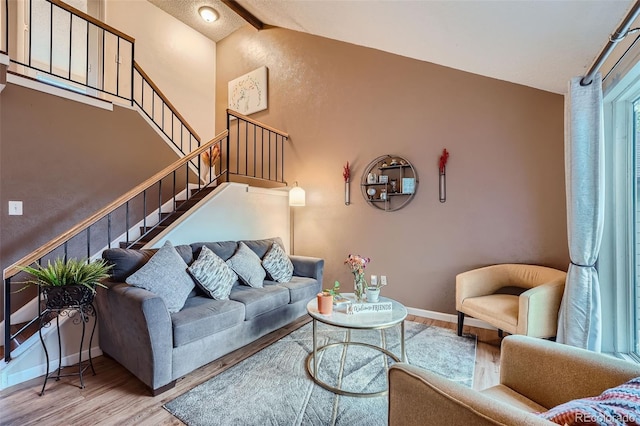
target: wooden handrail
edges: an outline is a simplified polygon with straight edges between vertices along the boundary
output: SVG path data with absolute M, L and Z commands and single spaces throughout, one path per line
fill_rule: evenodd
M 173 113 L 182 123 L 196 139 L 200 143 L 200 137 L 195 131 L 187 122 L 184 118 L 177 110 L 159 88 L 148 75 L 144 71 L 134 59 L 134 67 L 143 78 L 152 88 L 160 97 Z
M 132 43 L 136 42 L 134 38 L 104 23 L 81 11 L 77 9 L 72 7 L 60 0 L 47 0 L 51 3 L 57 6 L 90 22 L 95 25 L 108 31 Z
M 289 139 L 289 134 L 275 128 L 266 125 L 258 121 L 252 119 L 236 111 L 230 109 L 226 109 L 228 115 L 229 114 L 243 120 L 258 126 L 275 133 L 285 138 Z
M 4 269 L 3 274 L 4 279 L 11 277 L 20 272 L 20 267 L 30 265 L 57 248 L 65 242 L 74 237 L 87 228 L 106 216 L 150 187 L 194 158 L 200 155 L 215 144 L 220 142 L 228 136 L 228 131 L 224 130 L 214 138 L 197 149 L 186 155 L 137 186 L 94 214 L 57 237 L 42 246 L 33 252 Z

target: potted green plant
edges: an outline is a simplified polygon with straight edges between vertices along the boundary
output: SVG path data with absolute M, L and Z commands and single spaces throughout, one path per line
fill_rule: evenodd
M 46 298 L 46 307 L 52 309 L 59 309 L 72 306 L 77 306 L 90 303 L 93 301 L 97 285 L 106 288 L 100 281 L 109 277 L 109 272 L 112 266 L 102 259 L 94 262 L 90 262 L 74 258 L 66 260 L 58 258 L 52 262 L 48 261 L 46 266 L 41 265 L 20 267 L 22 271 L 30 274 L 31 278 L 23 282 L 26 285 L 23 289 L 31 285 L 39 286 Z
M 322 292 L 317 294 L 317 300 L 318 310 L 321 314 L 326 315 L 330 315 L 333 310 L 333 303 L 334 297 L 340 297 L 339 288 L 340 290 L 340 283 L 337 281 L 335 281 L 333 288 L 324 289 Z

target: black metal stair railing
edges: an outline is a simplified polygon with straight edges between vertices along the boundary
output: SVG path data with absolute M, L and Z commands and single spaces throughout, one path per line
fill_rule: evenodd
M 286 184 L 284 177 L 284 144 L 289 138 L 288 134 L 280 130 L 270 127 L 232 110 L 227 109 L 227 128 L 229 132 L 230 146 L 234 148 L 229 154 L 225 156 L 227 173 L 229 173 L 229 179 L 233 180 L 233 176 L 241 176 L 258 180 Z
M 86 258 L 89 262 L 93 256 L 121 241 L 126 241 L 128 247 L 141 239 L 144 235 L 133 237 L 131 231 L 135 224 L 149 233 L 157 226 L 162 226 L 167 214 L 177 210 L 177 194 L 184 191 L 187 202 L 194 194 L 189 190 L 193 185 L 197 191 L 216 183 L 226 174 L 226 170 L 222 170 L 222 157 L 218 156 L 214 164 L 207 164 L 215 167 L 219 172 L 209 174 L 204 182 L 200 173 L 203 168 L 202 154 L 208 153 L 209 158 L 213 158 L 215 150 L 228 152 L 228 134 L 226 130 L 218 136 L 174 163 L 139 185 L 93 215 L 10 266 L 3 271 L 5 324 L 4 359 L 8 362 L 11 358 L 11 342 L 37 320 L 41 312 L 31 321 L 27 323 L 16 332 L 12 332 L 11 321 L 11 297 L 13 292 L 22 287 L 12 285 L 21 281 L 21 267 L 45 263 L 56 258 Z M 193 173 L 191 165 L 194 161 L 198 166 L 198 173 Z

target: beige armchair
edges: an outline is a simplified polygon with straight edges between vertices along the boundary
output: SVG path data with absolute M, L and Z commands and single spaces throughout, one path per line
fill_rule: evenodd
M 462 334 L 464 319 L 466 315 L 482 320 L 498 328 L 501 338 L 503 330 L 511 334 L 518 334 L 544 338 L 556 336 L 559 307 L 562 299 L 566 277 L 566 272 L 542 266 L 521 264 L 498 264 L 458 274 L 456 278 L 456 309 L 458 313 L 458 336 Z
M 608 356 L 545 340 L 521 336 L 508 336 L 502 342 L 500 366 L 500 384 L 482 391 L 476 391 L 431 372 L 407 364 L 399 363 L 392 366 L 389 371 L 389 426 L 434 425 L 551 425 L 555 424 L 534 414 L 575 399 L 600 395 L 605 390 L 622 384 L 635 377 L 640 376 L 640 365 Z

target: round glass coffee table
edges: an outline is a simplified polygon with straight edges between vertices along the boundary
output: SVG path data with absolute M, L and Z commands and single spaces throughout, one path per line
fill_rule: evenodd
M 404 321 L 407 315 L 407 310 L 402 304 L 390 298 L 380 297 L 379 302 L 391 302 L 393 310 L 382 312 L 361 312 L 347 315 L 345 306 L 335 307 L 332 314 L 328 315 L 319 314 L 316 297 L 307 304 L 307 311 L 313 320 L 313 352 L 306 357 L 306 369 L 311 378 L 320 386 L 330 391 L 340 395 L 362 397 L 372 397 L 386 395 L 389 388 L 374 392 L 363 393 L 347 391 L 330 385 L 320 379 L 318 372 L 318 355 L 329 348 L 339 346 L 362 346 L 374 349 L 389 357 L 397 362 L 406 362 L 405 343 L 405 326 Z M 401 329 L 400 338 L 401 359 L 397 356 L 383 347 L 367 343 L 350 341 L 350 331 L 354 329 L 377 330 L 383 330 L 399 324 Z M 346 340 L 342 342 L 330 343 L 318 348 L 317 335 L 317 321 L 332 326 L 346 329 Z M 348 299 L 354 301 L 354 294 L 341 294 Z

